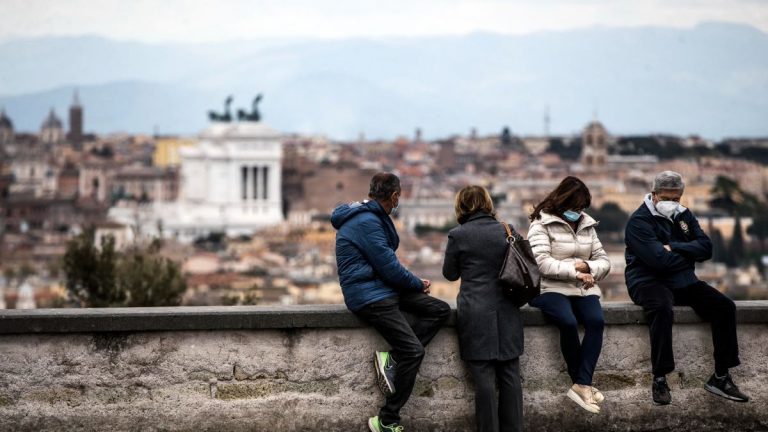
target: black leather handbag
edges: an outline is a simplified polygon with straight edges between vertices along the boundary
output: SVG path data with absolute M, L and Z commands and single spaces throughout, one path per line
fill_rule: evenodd
M 499 274 L 499 278 L 505 295 L 517 306 L 521 307 L 540 294 L 540 272 L 529 242 L 517 233 L 505 222 L 501 222 L 506 230 L 508 247 L 505 259 Z

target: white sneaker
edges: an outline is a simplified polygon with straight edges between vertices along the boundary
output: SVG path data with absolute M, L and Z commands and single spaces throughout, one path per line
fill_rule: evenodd
M 582 397 L 572 388 L 567 391 L 567 396 L 581 407 L 586 410 L 592 413 L 598 414 L 600 411 L 600 407 L 596 404 L 591 396 L 586 400 L 582 399 Z

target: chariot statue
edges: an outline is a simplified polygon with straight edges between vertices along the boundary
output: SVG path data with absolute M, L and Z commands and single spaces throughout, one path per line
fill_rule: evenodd
M 225 101 L 224 107 L 224 113 L 222 114 L 218 113 L 214 111 L 208 111 L 209 120 L 217 122 L 232 122 L 232 117 L 230 113 L 230 106 L 233 100 L 233 96 L 229 95 Z
M 257 122 L 261 120 L 261 116 L 258 110 L 257 104 L 262 100 L 262 94 L 258 94 L 253 100 L 252 105 L 251 112 L 249 113 L 242 109 L 238 110 L 238 120 L 243 121 L 252 121 Z

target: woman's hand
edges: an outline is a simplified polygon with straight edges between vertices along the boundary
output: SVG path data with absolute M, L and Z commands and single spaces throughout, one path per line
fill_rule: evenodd
M 591 274 L 587 273 L 583 273 L 579 272 L 581 273 L 577 273 L 577 279 L 579 279 L 583 284 L 584 288 L 588 289 L 594 286 L 595 282 L 594 278 Z
M 590 268 L 588 264 L 584 261 L 581 261 L 575 264 L 575 268 L 577 272 L 586 273 L 590 273 Z

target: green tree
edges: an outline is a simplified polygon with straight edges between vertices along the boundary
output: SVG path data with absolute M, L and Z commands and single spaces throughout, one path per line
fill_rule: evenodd
M 137 248 L 121 258 L 118 268 L 118 283 L 127 294 L 126 305 L 131 307 L 164 306 L 173 306 L 181 304 L 181 297 L 186 289 L 186 284 L 183 278 L 178 264 L 160 255 L 157 247 L 150 246 L 146 249 Z
M 740 217 L 736 216 L 735 220 L 734 229 L 729 249 L 728 265 L 732 267 L 737 267 L 741 264 L 745 254 L 744 247 L 744 241 Z
M 623 233 L 627 222 L 630 216 L 625 212 L 614 202 L 605 202 L 602 207 L 598 209 L 596 208 L 589 211 L 588 212 L 592 217 L 600 222 L 600 224 L 598 228 L 600 232 Z
M 99 249 L 94 244 L 94 229 L 91 227 L 69 241 L 63 260 L 63 267 L 66 277 L 66 286 L 69 293 L 83 304 L 90 307 L 98 307 L 121 306 L 125 300 L 125 293 L 117 283 L 116 277 L 117 257 L 114 238 L 108 237 L 103 239 Z
M 711 191 L 713 197 L 709 203 L 712 208 L 719 208 L 726 211 L 729 215 L 754 216 L 758 211 L 759 203 L 755 196 L 742 190 L 738 182 L 726 176 L 718 176 Z
M 167 306 L 180 304 L 182 295 L 187 288 L 178 264 L 160 255 L 161 241 L 154 241 L 147 247 L 136 246 L 124 254 L 116 252 L 114 238 L 108 236 L 103 239 L 99 248 L 94 246 L 94 230 L 90 228 L 69 242 L 63 261 L 63 269 L 66 276 L 66 285 L 70 294 L 87 307 L 142 306 Z
M 564 160 L 570 160 L 574 161 L 578 159 L 581 153 L 581 138 L 578 137 L 567 143 L 560 138 L 551 138 L 549 142 L 548 151 L 559 155 Z
M 723 236 L 719 229 L 711 230 L 711 239 L 713 250 L 712 262 L 726 263 L 728 259 L 728 253 Z
M 768 205 L 763 204 L 758 212 L 754 215 L 752 224 L 747 229 L 747 233 L 755 237 L 758 241 L 760 254 L 766 252 L 765 243 L 768 238 Z

